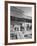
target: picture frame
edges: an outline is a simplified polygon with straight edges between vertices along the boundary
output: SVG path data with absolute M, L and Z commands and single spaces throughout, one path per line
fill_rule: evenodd
M 18 44 L 25 44 L 36 43 L 36 3 L 30 2 L 21 2 L 9 1 L 5 1 L 5 45 L 9 45 Z

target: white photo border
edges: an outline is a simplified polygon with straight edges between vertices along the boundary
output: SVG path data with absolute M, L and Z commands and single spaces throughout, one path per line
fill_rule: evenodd
M 15 4 L 11 3 L 13 4 L 9 3 L 8 4 L 8 43 L 12 43 L 23 42 L 28 42 L 32 41 L 30 42 L 34 41 L 34 5 L 24 4 Z M 16 6 L 27 7 L 32 7 L 32 39 L 24 39 L 20 40 L 22 39 L 18 40 L 20 39 L 16 40 L 10 40 L 10 6 Z

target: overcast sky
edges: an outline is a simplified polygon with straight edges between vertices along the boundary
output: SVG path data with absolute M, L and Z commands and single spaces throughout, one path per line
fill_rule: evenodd
M 20 8 L 23 12 L 24 10 L 23 14 L 29 16 L 33 15 L 32 14 L 32 8 L 30 7 L 18 7 L 19 10 Z
M 21 17 L 30 16 L 31 18 L 32 14 L 32 8 L 30 7 L 16 7 L 12 6 L 10 7 L 11 15 L 12 16 L 17 16 Z

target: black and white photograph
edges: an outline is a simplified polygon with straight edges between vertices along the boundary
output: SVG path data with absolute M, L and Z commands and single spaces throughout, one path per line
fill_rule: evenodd
M 16 44 L 23 44 L 26 43 L 24 44 L 29 43 L 35 43 L 36 41 L 36 3 L 23 2 L 13 2 L 9 1 L 11 2 L 5 2 L 5 44 L 9 45 Z
M 32 39 L 32 7 L 20 7 L 10 6 L 10 38 L 11 40 L 16 39 Z
M 34 5 L 28 5 L 24 4 L 26 5 L 22 4 L 8 4 L 8 37 L 10 38 L 8 38 L 12 43 L 12 41 L 15 42 L 13 40 L 17 41 L 20 40 L 30 41 L 34 40 L 34 15 L 33 17 L 34 13 Z

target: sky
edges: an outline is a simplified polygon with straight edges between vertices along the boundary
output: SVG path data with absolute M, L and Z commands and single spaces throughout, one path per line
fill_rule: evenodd
M 11 14 L 10 15 L 12 16 L 21 17 L 25 18 L 27 16 L 28 17 L 32 17 L 32 8 L 30 7 L 17 7 L 11 6 L 10 8 Z

